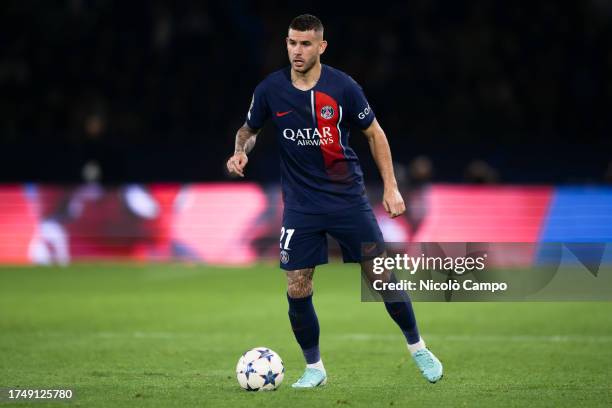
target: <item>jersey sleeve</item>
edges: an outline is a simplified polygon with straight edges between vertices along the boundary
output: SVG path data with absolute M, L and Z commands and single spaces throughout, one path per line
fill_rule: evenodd
M 247 125 L 252 129 L 258 130 L 262 128 L 269 116 L 269 109 L 265 93 L 265 87 L 263 83 L 260 83 L 256 88 L 253 94 L 246 120 Z
M 345 90 L 345 99 L 346 117 L 348 117 L 350 122 L 361 129 L 365 129 L 369 127 L 373 121 L 375 117 L 374 113 L 367 100 L 360 85 L 355 81 L 349 77 L 347 88 Z

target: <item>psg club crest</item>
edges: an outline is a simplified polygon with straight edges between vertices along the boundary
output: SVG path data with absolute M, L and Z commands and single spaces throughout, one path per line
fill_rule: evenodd
M 334 115 L 334 110 L 332 106 L 328 105 L 322 107 L 320 113 L 322 118 L 325 119 L 331 119 Z
M 286 264 L 289 262 L 289 255 L 287 251 L 286 250 L 282 250 L 280 253 L 280 259 L 281 263 Z

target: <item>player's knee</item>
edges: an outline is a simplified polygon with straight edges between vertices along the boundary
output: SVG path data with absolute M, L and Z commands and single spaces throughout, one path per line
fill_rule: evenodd
M 298 271 L 287 272 L 288 282 L 288 286 L 287 291 L 289 296 L 293 298 L 301 298 L 309 296 L 312 292 L 312 270 L 300 270 Z
M 290 297 L 295 298 L 303 298 L 308 296 L 312 294 L 312 281 L 304 278 L 301 278 L 287 285 L 289 286 L 287 291 Z
M 362 275 L 364 275 L 370 282 L 374 280 L 376 276 L 373 271 L 374 269 L 373 261 L 371 260 L 362 260 L 361 263 L 361 269 Z
M 384 282 L 390 282 L 392 274 L 390 271 L 386 270 L 381 273 L 374 273 L 374 265 L 372 260 L 365 260 L 361 262 L 361 270 L 363 275 L 367 279 L 370 284 L 377 280 Z

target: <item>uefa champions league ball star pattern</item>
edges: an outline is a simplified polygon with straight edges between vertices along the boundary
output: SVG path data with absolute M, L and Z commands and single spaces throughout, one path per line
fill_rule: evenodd
M 283 380 L 285 370 L 282 360 L 279 355 L 269 348 L 263 347 L 256 347 L 244 353 L 239 360 L 236 367 L 236 374 L 239 385 L 244 389 L 248 391 L 269 391 L 274 390 L 279 387 Z

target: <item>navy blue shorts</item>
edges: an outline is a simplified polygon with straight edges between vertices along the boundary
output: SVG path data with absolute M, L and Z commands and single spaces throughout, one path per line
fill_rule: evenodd
M 384 250 L 384 240 L 374 214 L 368 203 L 348 209 L 324 214 L 308 214 L 288 209 L 284 209 L 280 243 L 280 267 L 285 270 L 294 270 L 314 267 L 328 262 L 328 256 L 327 233 L 339 243 L 342 253 L 344 262 L 362 262 L 362 245 L 368 243 L 377 243 L 374 256 L 380 255 Z

